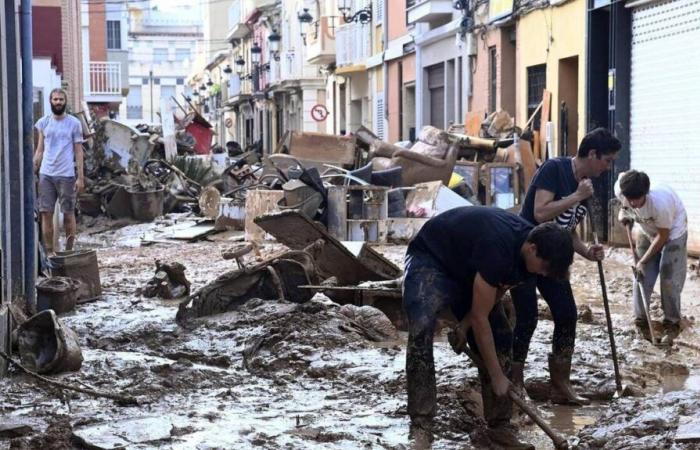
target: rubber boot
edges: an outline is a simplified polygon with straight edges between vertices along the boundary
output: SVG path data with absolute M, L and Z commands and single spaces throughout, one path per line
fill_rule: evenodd
M 651 342 L 651 335 L 649 325 L 646 319 L 640 319 L 636 318 L 634 322 L 635 327 L 640 336 L 644 339 Z
M 482 395 L 484 411 L 484 417 L 488 425 L 487 434 L 492 443 L 506 450 L 534 450 L 534 446 L 528 443 L 522 442 L 517 438 L 517 428 L 510 423 L 510 419 L 512 415 L 512 402 L 508 396 L 499 397 L 494 394 L 487 375 L 480 373 Z
M 413 416 L 411 420 L 409 431 L 409 442 L 410 440 L 409 448 L 412 450 L 426 450 L 430 449 L 433 441 L 433 418 L 426 416 Z
M 578 405 L 578 406 L 590 404 L 589 400 L 577 395 L 570 382 L 571 364 L 571 356 L 549 354 L 549 362 L 550 378 L 552 389 L 551 399 L 553 403 L 558 404 Z
M 511 381 L 514 387 L 520 396 L 524 398 L 528 396 L 524 384 L 524 363 L 515 361 L 511 363 Z

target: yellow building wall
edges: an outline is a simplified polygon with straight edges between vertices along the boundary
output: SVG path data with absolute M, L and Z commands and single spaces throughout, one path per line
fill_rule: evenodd
M 555 138 L 552 147 L 556 156 L 559 148 L 559 63 L 561 59 L 578 55 L 578 97 L 577 102 L 578 120 L 577 145 L 585 134 L 585 96 L 586 62 L 585 44 L 586 4 L 585 0 L 573 0 L 562 5 L 533 11 L 518 20 L 517 24 L 516 51 L 516 124 L 522 126 L 527 122 L 527 67 L 540 64 L 546 64 L 546 87 L 552 94 L 550 121 L 554 122 Z

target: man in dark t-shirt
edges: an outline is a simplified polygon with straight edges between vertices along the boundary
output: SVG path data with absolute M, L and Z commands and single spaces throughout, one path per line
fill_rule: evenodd
M 592 177 L 597 177 L 609 170 L 622 144 L 607 129 L 599 128 L 590 132 L 584 137 L 574 158 L 562 157 L 549 159 L 539 168 L 530 185 L 520 213 L 522 217 L 535 224 L 554 222 L 572 233 L 575 251 L 588 260 L 598 261 L 603 259 L 603 248 L 599 245 L 586 246 L 575 233 L 575 229 L 587 214 L 585 202 L 593 193 Z M 578 396 L 570 384 L 571 361 L 575 340 L 577 309 L 569 281 L 538 276 L 511 290 L 516 313 L 516 324 L 514 332 L 512 380 L 516 387 L 523 392 L 523 370 L 531 339 L 537 324 L 538 317 L 536 287 L 548 305 L 555 325 L 549 362 L 551 385 L 551 400 L 556 403 L 581 405 L 589 402 L 585 398 Z
M 524 219 L 500 209 L 483 207 L 462 207 L 445 212 L 428 221 L 408 247 L 403 290 L 403 304 L 409 327 L 406 365 L 408 404 L 408 412 L 411 418 L 411 435 L 415 440 L 430 434 L 436 410 L 436 389 L 433 353 L 433 340 L 438 312 L 448 307 L 460 322 L 458 330 L 474 350 L 482 356 L 486 370 L 480 372 L 485 417 L 489 427 L 489 435 L 495 444 L 509 449 L 525 449 L 534 447 L 520 442 L 510 424 L 511 404 L 507 394 L 510 384 L 508 377 L 512 347 L 512 331 L 499 300 L 506 290 L 537 274 L 564 278 L 573 259 L 573 247 L 571 233 L 551 223 L 535 227 Z

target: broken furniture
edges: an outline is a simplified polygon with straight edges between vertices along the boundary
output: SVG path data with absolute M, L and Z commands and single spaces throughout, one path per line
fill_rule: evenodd
M 377 242 L 386 240 L 386 231 L 384 221 L 388 216 L 388 188 L 379 186 L 359 185 L 351 186 L 334 186 L 329 188 L 328 195 L 328 233 L 340 241 L 354 241 Z
M 49 309 L 53 310 L 58 314 L 69 312 L 75 308 L 79 283 L 71 278 L 58 276 L 56 277 L 43 278 L 38 281 L 36 288 L 37 297 L 36 298 L 36 303 L 37 313 Z
M 194 109 L 183 120 L 180 125 L 194 138 L 195 143 L 194 147 L 195 153 L 205 155 L 210 153 L 210 151 L 213 135 L 212 125 Z
M 275 154 L 281 153 L 290 155 L 303 163 L 305 167 L 314 167 L 321 169 L 324 164 L 329 164 L 351 169 L 359 165 L 359 153 L 356 148 L 354 136 L 339 136 L 321 133 L 292 131 L 287 131 L 281 139 L 276 149 Z
M 143 133 L 135 128 L 117 121 L 106 118 L 101 118 L 100 123 L 102 128 L 98 134 L 103 137 L 104 141 L 103 148 L 103 158 L 116 160 L 122 169 L 127 169 L 131 160 L 135 160 L 139 166 L 143 166 L 150 156 L 153 146 L 149 139 L 151 135 L 147 133 Z
M 82 303 L 98 299 L 101 295 L 101 287 L 100 276 L 97 258 L 95 250 L 73 250 L 75 251 L 58 252 L 53 256 L 49 257 L 51 277 L 59 276 L 68 277 L 78 282 L 76 303 Z
M 83 359 L 77 336 L 74 331 L 63 324 L 57 317 L 53 310 L 49 309 L 40 312 L 30 318 L 18 327 L 17 334 L 20 358 L 23 365 L 29 369 L 40 374 L 53 374 L 79 370 L 82 364 Z
M 311 299 L 314 293 L 299 286 L 317 283 L 319 279 L 314 254 L 317 244 L 313 243 L 303 251 L 293 250 L 253 266 L 244 266 L 224 274 L 205 286 L 179 305 L 176 320 L 180 323 L 196 318 L 232 311 L 250 299 L 257 298 L 269 300 L 279 299 L 299 303 L 303 303 Z M 243 253 L 253 251 L 253 246 L 243 247 L 243 251 L 232 251 L 239 265 Z
M 326 279 L 335 276 L 341 285 L 354 285 L 364 281 L 377 281 L 395 279 L 401 275 L 401 270 L 377 252 L 364 242 L 341 242 L 330 234 L 323 225 L 313 221 L 295 211 L 287 211 L 278 213 L 264 215 L 253 219 L 256 224 L 276 239 L 290 248 L 300 250 L 319 240 L 324 242 L 316 259 L 320 277 Z
M 485 163 L 480 167 L 481 175 L 481 181 L 484 188 L 484 199 L 483 204 L 487 206 L 493 205 L 503 209 L 509 209 L 519 204 L 519 198 L 520 190 L 517 164 L 505 163 Z
M 417 183 L 429 181 L 442 181 L 445 185 L 449 182 L 457 156 L 457 149 L 449 142 L 447 133 L 434 127 L 426 126 L 421 132 L 416 142 L 408 151 L 397 146 L 385 145 L 375 140 L 371 146 L 372 165 L 374 170 L 382 170 L 402 166 L 402 186 L 411 186 Z

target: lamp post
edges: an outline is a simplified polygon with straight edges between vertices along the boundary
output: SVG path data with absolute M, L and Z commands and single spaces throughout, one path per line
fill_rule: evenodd
M 268 37 L 270 53 L 275 61 L 279 61 L 279 49 L 280 45 L 281 37 L 274 29 Z
M 301 31 L 301 35 L 303 39 L 304 45 L 306 45 L 306 37 L 308 33 L 308 29 L 309 25 L 313 22 L 313 16 L 308 12 L 308 8 L 303 8 L 303 12 L 298 13 L 298 19 L 300 23 Z
M 367 24 L 371 22 L 372 18 L 372 14 L 371 3 L 366 7 L 361 9 L 354 13 L 351 12 L 352 0 L 339 0 L 339 4 L 338 8 L 345 23 L 355 22 L 362 24 Z

